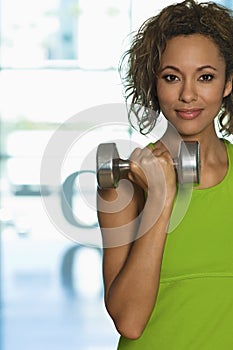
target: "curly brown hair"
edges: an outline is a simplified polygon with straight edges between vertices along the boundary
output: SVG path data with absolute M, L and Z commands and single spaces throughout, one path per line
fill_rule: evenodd
M 231 10 L 221 5 L 211 2 L 201 3 L 197 3 L 193 0 L 184 0 L 186 1 L 165 7 L 158 15 L 152 17 L 145 21 L 133 38 L 130 48 L 125 53 L 120 61 L 119 68 L 125 91 L 126 102 L 130 100 L 129 117 L 130 123 L 135 127 L 132 121 L 132 113 L 136 116 L 137 122 L 140 132 L 145 134 L 151 131 L 155 126 L 160 110 L 159 102 L 156 95 L 156 77 L 160 64 L 162 54 L 165 49 L 167 41 L 175 36 L 184 35 L 201 34 L 211 39 L 217 44 L 226 64 L 226 82 L 233 77 L 233 16 Z M 229 135 L 233 134 L 233 90 L 231 94 L 223 99 L 222 107 L 218 117 L 220 129 L 223 135 Z

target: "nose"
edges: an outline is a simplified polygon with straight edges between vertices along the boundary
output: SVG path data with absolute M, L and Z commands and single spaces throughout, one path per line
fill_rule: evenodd
M 197 100 L 197 93 L 195 85 L 196 84 L 192 81 L 184 81 L 181 87 L 180 93 L 179 100 L 186 103 L 189 103 Z

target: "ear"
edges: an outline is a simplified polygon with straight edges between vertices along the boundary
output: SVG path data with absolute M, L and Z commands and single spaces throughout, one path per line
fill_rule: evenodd
M 231 94 L 232 90 L 233 86 L 232 88 L 233 82 L 233 75 L 231 75 L 225 85 L 224 91 L 223 93 L 223 97 L 226 97 Z

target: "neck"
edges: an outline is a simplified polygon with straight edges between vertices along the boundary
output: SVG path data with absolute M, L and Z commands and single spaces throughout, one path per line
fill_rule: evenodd
M 217 135 L 214 128 L 203 134 L 203 133 L 195 135 L 190 136 L 188 135 L 181 135 L 185 142 L 186 141 L 198 141 L 200 144 L 200 151 L 201 159 L 202 163 L 209 162 L 213 163 L 211 162 L 218 160 L 219 158 L 222 159 L 224 154 L 225 146 L 222 140 Z

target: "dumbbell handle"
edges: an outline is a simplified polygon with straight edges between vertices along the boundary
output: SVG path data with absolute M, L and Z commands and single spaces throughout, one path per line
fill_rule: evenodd
M 113 165 L 114 167 L 118 167 L 120 172 L 129 171 L 130 169 L 130 161 L 129 159 L 125 159 L 117 158 L 118 159 L 113 159 Z M 179 158 L 177 157 L 173 159 L 173 165 L 175 168 L 179 166 Z
M 131 170 L 130 169 L 130 160 L 128 159 L 123 159 L 119 158 L 117 159 L 113 159 L 113 166 L 115 166 L 119 167 L 120 172 L 127 171 Z
M 119 167 L 120 172 L 127 171 L 131 170 L 130 169 L 130 161 L 129 159 L 125 159 L 117 158 L 118 159 L 113 159 L 113 166 L 115 166 Z M 178 163 L 178 158 L 174 158 L 173 161 L 173 163 L 174 167 L 178 166 L 179 162 Z
M 118 159 L 113 159 L 113 168 L 117 168 L 118 169 L 120 174 L 121 174 L 130 170 L 130 161 L 129 159 L 125 159 L 117 158 Z M 178 170 L 179 164 L 179 158 L 177 157 L 173 159 L 173 166 L 174 166 L 176 170 Z

